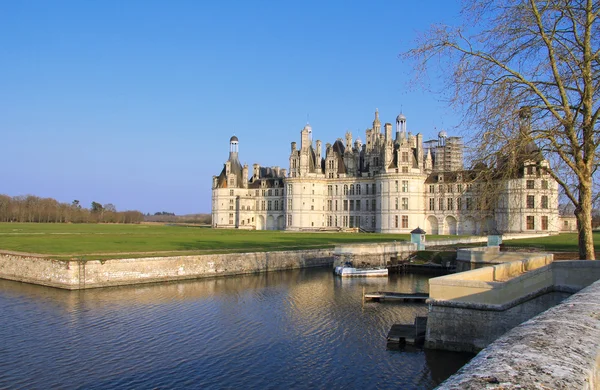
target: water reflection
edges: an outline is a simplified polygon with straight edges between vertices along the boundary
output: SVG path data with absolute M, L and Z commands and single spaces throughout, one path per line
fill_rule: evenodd
M 173 388 L 178 387 L 215 388 L 231 387 L 240 388 L 431 388 L 457 369 L 468 357 L 453 354 L 439 357 L 428 351 L 386 351 L 385 336 L 392 323 L 411 323 L 415 315 L 426 315 L 426 307 L 421 304 L 385 304 L 362 302 L 362 289 L 408 292 L 427 292 L 427 277 L 417 275 L 392 276 L 388 279 L 362 279 L 342 280 L 333 276 L 330 269 L 309 269 L 193 281 L 118 287 L 73 292 L 0 280 L 0 334 L 2 357 L 0 361 L 0 388 Z

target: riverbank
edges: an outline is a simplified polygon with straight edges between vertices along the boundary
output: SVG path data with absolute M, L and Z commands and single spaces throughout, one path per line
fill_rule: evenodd
M 312 250 L 241 253 L 139 258 L 131 259 L 85 260 L 81 259 L 67 260 L 57 260 L 37 257 L 5 254 L 0 254 L 0 278 L 70 290 L 77 290 L 135 284 L 150 283 L 256 273 L 301 268 L 331 266 L 333 262 L 333 250 L 325 249 L 310 249 Z

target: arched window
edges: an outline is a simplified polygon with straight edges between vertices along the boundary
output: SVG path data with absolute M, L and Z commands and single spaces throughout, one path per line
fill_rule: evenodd
M 350 186 L 350 195 L 354 195 L 355 193 L 355 189 L 353 184 L 351 185 Z
M 343 188 L 343 195 L 348 195 L 348 186 L 346 183 Z
M 356 186 L 356 191 L 357 195 L 361 195 L 361 186 L 362 185 L 358 184 Z

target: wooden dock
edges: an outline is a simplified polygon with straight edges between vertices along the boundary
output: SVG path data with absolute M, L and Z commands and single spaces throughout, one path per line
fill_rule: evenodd
M 382 301 L 388 300 L 412 302 L 425 302 L 429 297 L 429 293 L 409 293 L 387 292 L 383 292 L 379 291 L 377 292 L 370 292 L 363 295 L 363 300 L 372 300 L 377 302 Z
M 425 339 L 427 324 L 427 317 L 416 317 L 413 325 L 407 324 L 393 324 L 387 336 L 387 343 L 405 345 L 422 345 Z

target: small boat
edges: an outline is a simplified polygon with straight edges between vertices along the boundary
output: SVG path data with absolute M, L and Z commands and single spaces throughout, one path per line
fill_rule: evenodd
M 342 277 L 388 277 L 388 268 L 354 268 L 351 264 L 347 263 L 344 265 L 335 267 L 334 273 Z

